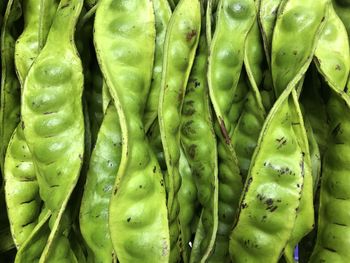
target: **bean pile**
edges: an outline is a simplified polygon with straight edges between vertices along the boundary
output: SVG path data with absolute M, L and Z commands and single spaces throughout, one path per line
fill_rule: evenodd
M 273 263 L 277 262 L 350 263 L 350 0 L 0 0 L 1 46 L 0 161 L 1 172 L 0 211 L 0 262 L 107 263 L 200 263 Z

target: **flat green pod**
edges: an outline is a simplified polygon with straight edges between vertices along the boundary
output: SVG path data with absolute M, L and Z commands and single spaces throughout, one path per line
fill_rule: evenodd
M 190 166 L 182 149 L 181 150 L 179 164 L 179 171 L 181 178 L 181 186 L 178 192 L 179 209 L 179 213 L 178 218 L 180 226 L 182 247 L 182 262 L 186 263 L 190 262 L 190 256 L 191 248 L 189 243 L 192 242 L 192 231 L 191 226 L 194 220 L 196 209 L 197 194 L 197 190 L 192 173 Z
M 34 228 L 38 221 L 38 217 L 40 213 L 42 202 L 39 193 L 39 188 L 36 177 L 32 156 L 27 145 L 21 128 L 17 128 L 14 133 L 9 144 L 5 159 L 5 165 L 4 169 L 5 175 L 5 185 L 6 201 L 11 230 L 16 247 L 20 248 L 23 243 L 28 237 Z
M 305 72 L 309 65 L 312 55 L 315 50 L 318 39 L 325 23 L 326 13 L 328 5 L 328 0 L 318 0 L 316 5 L 314 0 L 305 0 L 301 1 L 295 0 L 283 0 L 280 5 L 274 30 L 272 41 L 271 66 L 272 78 L 276 96 L 279 96 L 294 77 Z M 292 67 L 289 65 L 297 65 Z
M 5 166 L 4 171 L 6 199 L 9 219 L 14 240 L 18 249 L 29 235 L 37 223 L 42 204 L 31 153 L 24 137 L 23 131 L 19 123 L 12 136 L 5 157 Z M 15 48 L 15 61 L 16 69 L 19 80 L 22 86 L 28 71 L 41 48 L 40 44 L 41 42 L 40 37 L 44 37 L 40 33 L 45 25 L 40 24 L 42 21 L 41 16 L 47 16 L 46 21 L 53 20 L 53 15 L 44 8 L 43 1 L 32 0 L 23 3 L 24 28 L 23 31 L 16 41 Z M 17 217 L 20 212 L 21 217 Z
M 210 47 L 210 53 L 208 69 L 208 82 L 211 101 L 217 118 L 220 124 L 222 132 L 226 140 L 230 145 L 230 136 L 233 132 L 233 127 L 230 117 L 232 108 L 234 112 L 236 108 L 232 105 L 235 98 L 237 86 L 239 82 L 241 69 L 243 64 L 245 41 L 248 33 L 254 22 L 256 15 L 256 9 L 254 1 L 228 0 L 220 0 L 218 8 L 218 14 L 216 26 L 212 41 Z M 235 34 L 228 34 L 228 32 L 235 32 Z
M 67 231 L 63 234 L 69 227 L 64 213 L 70 196 L 78 180 L 83 159 L 84 149 L 84 122 L 82 110 L 82 93 L 83 81 L 82 66 L 74 44 L 74 36 L 75 26 L 82 7 L 82 1 L 68 1 L 62 0 L 58 8 L 45 45 L 32 66 L 25 81 L 22 97 L 22 128 L 30 150 L 32 154 L 40 190 L 40 195 L 48 209 L 52 211 L 49 225 L 51 232 L 44 250 L 40 257 L 40 262 L 45 262 L 51 258 L 58 260 L 73 258 L 67 237 Z M 71 112 L 75 113 L 73 117 Z
M 236 221 L 230 239 L 230 251 L 231 259 L 235 262 L 261 262 L 261 258 L 269 262 L 277 262 L 285 245 L 289 239 L 294 226 L 295 219 L 303 184 L 305 151 L 302 136 L 302 119 L 294 88 L 295 84 L 289 86 L 276 102 L 268 115 L 259 138 L 258 145 L 254 153 L 239 208 Z
M 242 192 L 243 186 L 242 180 L 236 160 L 227 146 L 225 140 L 220 133 L 220 127 L 218 121 L 215 124 L 215 129 L 217 136 L 218 171 L 218 226 L 214 245 L 212 251 L 207 260 L 207 262 L 219 263 L 220 262 L 230 262 L 229 247 L 229 237 L 234 223 L 235 217 L 239 203 L 239 200 Z
M 350 202 L 349 181 L 348 177 L 349 169 L 349 145 L 348 140 L 350 133 L 350 125 L 349 121 L 350 115 L 350 102 L 348 96 L 344 94 L 339 94 L 337 89 L 331 87 L 332 93 L 327 105 L 327 111 L 330 122 L 330 132 L 326 150 L 323 157 L 320 196 L 320 201 L 316 244 L 309 262 L 347 262 L 350 260 L 349 245 L 349 239 L 350 235 L 348 209 Z
M 181 117 L 181 142 L 187 159 L 192 172 L 192 180 L 194 180 L 196 188 L 196 198 L 202 207 L 201 217 L 199 223 L 206 234 L 203 238 L 197 238 L 197 231 L 193 245 L 193 249 L 197 249 L 196 253 L 191 252 L 190 262 L 205 262 L 213 249 L 217 230 L 218 220 L 218 182 L 216 138 L 213 127 L 206 74 L 207 68 L 208 48 L 207 43 L 204 17 L 203 15 L 200 39 L 195 59 L 187 85 Z M 180 216 L 181 214 L 181 202 L 180 204 Z
M 336 13 L 332 5 L 330 5 L 329 12 L 329 17 L 321 34 L 315 52 L 314 61 L 321 75 L 323 75 L 328 85 L 338 89 L 340 89 L 336 92 L 344 92 L 349 94 L 349 92 L 346 85 L 348 80 L 350 69 L 350 50 L 349 41 L 345 27 L 341 20 Z
M 1 36 L 1 94 L 0 117 L 1 121 L 0 126 L 0 162 L 2 174 L 3 174 L 3 167 L 6 149 L 11 136 L 16 127 L 19 122 L 20 102 L 20 84 L 17 78 L 13 59 L 14 55 L 15 40 L 19 34 L 17 25 L 17 21 L 21 18 L 22 12 L 20 1 L 16 0 L 10 0 L 7 5 L 7 6 L 2 25 Z
M 152 0 L 153 4 L 155 16 L 156 35 L 155 50 L 153 70 L 152 80 L 150 90 L 148 96 L 147 102 L 145 108 L 144 118 L 145 126 L 145 130 L 147 131 L 156 119 L 158 114 L 158 110 L 159 98 L 161 86 L 161 82 L 163 63 L 163 50 L 167 27 L 169 21 L 172 14 L 171 9 L 167 0 Z
M 260 25 L 261 35 L 263 39 L 265 53 L 267 60 L 267 62 L 270 66 L 271 58 L 271 52 L 273 32 L 275 26 L 278 10 L 279 7 L 282 1 L 283 0 L 259 0 L 259 7 L 258 20 Z
M 38 223 L 32 231 L 30 235 L 23 244 L 17 252 L 15 260 L 15 263 L 33 263 L 39 262 L 39 259 L 44 249 L 48 239 L 50 232 L 49 223 L 48 223 L 51 213 L 47 208 L 43 208 L 39 216 Z
M 246 178 L 250 164 L 250 161 L 258 140 L 259 134 L 266 116 L 266 112 L 262 102 L 261 94 L 258 87 L 260 86 L 263 77 L 264 57 L 264 51 L 261 43 L 259 27 L 258 28 L 258 23 L 257 19 L 248 34 L 245 45 L 244 60 L 248 82 L 250 87 L 246 97 L 240 118 L 236 125 L 232 139 L 233 145 L 238 158 L 238 162 L 243 180 Z
M 116 175 L 118 171 L 121 155 L 121 132 L 119 124 L 118 114 L 113 104 L 110 104 L 108 107 L 99 131 L 96 143 L 91 156 L 83 197 L 80 209 L 80 229 L 86 243 L 90 249 L 89 257 L 92 257 L 92 262 L 112 262 L 116 260 L 116 256 L 111 242 L 108 223 L 109 209 L 109 204 Z
M 181 0 L 175 9 L 169 22 L 164 47 L 164 51 L 163 68 L 160 97 L 158 112 L 158 116 L 162 142 L 163 146 L 167 169 L 167 177 L 165 181 L 167 185 L 167 204 L 169 215 L 170 241 L 171 252 L 170 253 L 170 262 L 177 262 L 179 258 L 182 248 L 180 243 L 181 235 L 177 225 L 177 219 L 179 208 L 179 204 L 177 198 L 177 194 L 181 185 L 181 178 L 179 173 L 180 141 L 181 115 L 186 88 L 198 45 L 201 29 L 201 16 L 200 1 L 196 0 Z
M 110 93 L 118 112 L 122 134 L 123 145 L 120 165 L 113 188 L 109 209 L 109 228 L 114 249 L 120 262 L 165 262 L 169 260 L 170 245 L 165 190 L 161 170 L 154 154 L 146 138 L 143 118 L 146 101 L 151 82 L 155 42 L 155 22 L 152 2 L 145 0 L 140 1 L 100 0 L 96 11 L 94 29 L 94 42 L 99 63 Z
M 336 12 L 343 22 L 346 28 L 348 34 L 349 40 L 350 38 L 350 4 L 349 0 L 332 0 L 332 2 Z

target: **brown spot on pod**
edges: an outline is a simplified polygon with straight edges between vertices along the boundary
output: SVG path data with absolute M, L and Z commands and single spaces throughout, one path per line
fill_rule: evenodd
M 225 139 L 227 145 L 228 143 L 228 145 L 232 143 L 231 142 L 229 135 L 225 126 L 224 120 L 220 117 L 219 116 L 220 122 L 220 128 L 221 132 Z
M 193 37 L 195 37 L 197 35 L 197 31 L 196 30 L 193 30 L 189 31 L 186 35 L 186 39 L 187 41 L 191 41 Z

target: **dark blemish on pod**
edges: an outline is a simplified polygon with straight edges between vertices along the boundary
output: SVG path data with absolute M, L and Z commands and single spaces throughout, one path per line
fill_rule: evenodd
M 117 188 L 116 188 L 113 193 L 115 196 L 117 192 Z
M 50 186 L 52 188 L 56 188 L 60 186 L 58 185 L 54 185 Z
M 127 217 L 127 222 L 130 222 L 131 220 L 130 216 L 128 219 Z
M 69 3 L 66 4 L 61 6 L 61 9 L 67 8 L 69 5 Z M 73 6 L 73 11 L 75 9 Z
M 266 199 L 265 203 L 269 206 L 273 205 L 273 199 L 271 198 L 267 198 L 269 199 Z
M 156 173 L 156 166 L 154 166 L 153 169 L 153 173 Z
M 323 248 L 331 252 L 335 253 L 338 252 L 334 249 L 327 247 L 325 247 Z
M 142 189 L 142 185 L 139 185 L 139 188 Z
M 186 34 L 186 39 L 187 41 L 191 41 L 193 37 L 195 37 L 197 35 L 197 31 L 196 30 L 192 30 Z
M 196 88 L 200 87 L 200 83 L 197 79 L 195 82 L 195 88 Z
M 23 120 L 21 123 L 22 130 L 23 129 L 25 129 L 25 124 Z
M 196 112 L 193 106 L 194 105 L 194 101 L 192 100 L 188 101 L 187 100 L 184 104 L 183 110 L 182 114 L 186 116 L 190 116 L 194 114 Z
M 182 102 L 180 101 L 182 101 L 184 96 L 182 95 L 184 95 L 183 90 L 180 90 L 178 96 L 178 101 Z
M 344 92 L 347 93 L 348 92 L 348 88 L 347 85 L 344 89 Z
M 261 221 L 263 222 L 266 221 L 267 216 L 265 215 L 263 216 Z
M 293 52 L 293 56 L 294 54 L 295 56 L 299 53 L 298 52 L 294 50 Z
M 338 63 L 335 67 L 335 70 L 340 71 L 341 69 L 341 67 Z
M 300 125 L 300 122 L 292 122 L 291 124 L 294 126 Z
M 196 134 L 196 130 L 192 128 L 192 125 L 194 122 L 195 121 L 191 120 L 186 122 L 182 125 L 182 133 L 186 135 L 187 136 L 191 135 L 192 134 Z
M 337 136 L 341 129 L 341 123 L 338 123 L 334 129 L 332 130 L 332 134 L 334 137 Z
M 160 182 L 161 186 L 164 186 L 164 180 L 162 178 Z
M 188 153 L 191 159 L 195 159 L 196 155 L 196 153 L 197 145 L 193 144 L 189 146 Z
M 336 223 L 332 223 L 339 226 L 347 227 L 347 225 L 346 224 Z
M 242 203 L 241 205 L 241 209 L 244 209 L 248 207 L 248 204 L 246 203 Z
M 229 144 L 227 145 L 231 144 L 231 141 L 226 128 L 223 120 L 220 116 L 219 118 L 220 120 L 219 124 L 220 122 L 220 126 L 221 132 L 225 139 L 226 143 L 227 144 Z

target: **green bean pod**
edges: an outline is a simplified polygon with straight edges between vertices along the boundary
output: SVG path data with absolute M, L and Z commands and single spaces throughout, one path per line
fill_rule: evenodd
M 277 262 L 285 245 L 290 237 L 294 224 L 303 184 L 305 150 L 300 128 L 303 124 L 300 115 L 296 94 L 293 90 L 298 81 L 294 80 L 276 102 L 270 112 L 265 122 L 260 135 L 257 147 L 254 153 L 239 208 L 238 216 L 231 234 L 230 243 L 230 254 L 233 262 L 261 262 L 262 257 L 266 262 Z
M 250 88 L 248 92 L 240 118 L 235 128 L 232 141 L 235 151 L 237 154 L 238 161 L 243 179 L 246 178 L 250 164 L 250 161 L 258 140 L 259 134 L 263 124 L 266 114 L 258 87 L 262 80 L 262 65 L 264 61 L 264 53 L 259 36 L 259 30 L 257 21 L 256 21 L 247 36 L 244 60 L 246 70 L 250 85 Z
M 350 233 L 348 225 L 349 225 L 348 209 L 349 205 L 349 195 L 347 174 L 350 168 L 348 160 L 349 154 L 349 143 L 347 143 L 350 129 L 350 125 L 349 121 L 350 115 L 350 102 L 347 96 L 339 94 L 335 87 L 330 87 L 336 92 L 333 92 L 327 104 L 327 111 L 329 115 L 331 132 L 329 136 L 328 146 L 323 158 L 321 184 L 320 197 L 320 203 L 316 244 L 309 262 L 348 262 L 350 258 L 348 247 Z
M 198 0 L 181 0 L 177 6 L 169 22 L 164 47 L 164 53 L 163 68 L 158 116 L 162 141 L 167 168 L 168 175 L 167 181 L 168 196 L 167 205 L 169 213 L 170 241 L 171 250 L 170 255 L 170 262 L 177 262 L 181 250 L 179 242 L 181 235 L 177 226 L 177 218 L 179 207 L 177 196 L 181 183 L 181 179 L 179 174 L 180 140 L 181 114 L 184 97 L 188 80 L 199 40 L 201 25 L 201 15 L 200 4 Z
M 349 193 L 347 187 L 348 181 L 345 175 L 349 169 L 348 164 L 348 148 L 347 137 L 349 134 L 349 127 L 350 101 L 347 95 L 348 91 L 346 87 L 349 73 L 349 46 L 345 45 L 347 42 L 347 34 L 344 26 L 332 7 L 331 6 L 329 18 L 326 25 L 315 52 L 315 59 L 316 65 L 319 71 L 324 78 L 331 91 L 331 94 L 327 104 L 327 109 L 330 131 L 326 149 L 323 160 L 320 196 L 320 203 L 316 244 L 309 262 L 346 262 L 350 260 L 350 255 L 346 245 L 348 241 L 349 233 L 347 226 L 349 222 L 346 212 L 348 207 Z M 329 44 L 330 38 L 334 44 L 330 57 L 325 47 Z
M 228 0 L 220 0 L 218 8 L 218 13 L 217 22 L 213 38 L 211 43 L 208 70 L 208 80 L 210 96 L 217 118 L 220 124 L 223 135 L 228 144 L 231 145 L 230 136 L 233 132 L 233 125 L 230 118 L 237 109 L 232 104 L 237 93 L 236 90 L 241 90 L 237 85 L 240 79 L 240 73 L 243 65 L 245 40 L 250 29 L 254 22 L 256 14 L 256 9 L 254 1 Z M 226 34 L 232 31 L 236 34 Z
M 93 262 L 114 262 L 116 256 L 112 244 L 108 227 L 109 205 L 116 174 L 117 174 L 121 156 L 121 133 L 119 123 L 118 114 L 113 104 L 109 104 L 99 132 L 95 148 L 92 153 L 83 197 L 80 210 L 80 228 L 85 241 L 91 251 L 90 257 L 93 257 Z
M 263 39 L 265 54 L 266 54 L 267 62 L 270 66 L 271 58 L 271 49 L 272 45 L 273 31 L 275 26 L 278 10 L 282 0 L 259 0 L 259 9 L 258 20 L 260 25 L 261 35 Z
M 349 0 L 332 0 L 333 5 L 337 14 L 343 22 L 346 28 L 348 34 L 349 40 L 350 38 L 350 4 Z
M 181 236 L 182 254 L 182 262 L 186 263 L 190 262 L 190 247 L 189 243 L 192 237 L 192 231 L 191 226 L 193 222 L 195 217 L 197 196 L 197 190 L 196 185 L 192 176 L 192 172 L 183 150 L 181 149 L 180 157 L 179 162 L 179 171 L 181 178 L 182 183 L 180 188 L 178 192 L 179 212 L 178 218 L 179 218 Z
M 145 128 L 146 132 L 157 117 L 158 113 L 159 94 L 161 87 L 161 82 L 163 62 L 163 48 L 166 34 L 167 26 L 171 16 L 172 12 L 168 3 L 167 0 L 153 0 L 153 4 L 155 16 L 156 33 L 155 54 L 154 60 L 152 80 L 150 89 L 146 105 L 144 117 Z
M 146 138 L 143 120 L 144 110 L 151 81 L 155 42 L 155 25 L 152 2 L 146 0 L 138 1 L 122 1 L 100 0 L 96 13 L 94 28 L 94 39 L 96 51 L 101 70 L 117 109 L 122 133 L 122 152 L 120 164 L 114 185 L 109 207 L 109 227 L 112 243 L 119 262 L 167 262 L 169 258 L 170 245 L 165 192 L 162 174 L 156 158 Z
M 347 85 L 350 69 L 350 55 L 349 40 L 347 36 L 346 28 L 332 6 L 329 9 L 329 17 L 318 42 L 315 52 L 314 61 L 320 73 L 325 79 L 328 85 L 337 89 L 337 92 L 350 94 L 350 91 L 347 90 Z M 328 48 L 332 45 L 332 49 Z
M 51 213 L 48 209 L 44 207 L 41 212 L 38 219 L 38 223 L 32 231 L 29 236 L 18 250 L 15 259 L 15 263 L 37 263 L 44 249 L 48 239 L 50 232 L 49 223 L 48 223 Z
M 218 183 L 216 139 L 212 124 L 212 120 L 206 75 L 208 50 L 205 33 L 205 26 L 202 29 L 196 56 L 187 86 L 182 110 L 181 123 L 181 142 L 187 159 L 192 171 L 192 176 L 196 186 L 198 200 L 202 207 L 202 211 L 199 224 L 202 226 L 206 234 L 203 238 L 195 238 L 193 245 L 193 249 L 197 249 L 197 253 L 191 254 L 190 262 L 205 262 L 212 251 L 216 236 L 218 221 Z M 180 205 L 180 216 L 181 214 L 181 203 Z M 203 20 L 202 26 L 205 24 Z
M 217 141 L 218 161 L 218 187 L 219 185 L 218 194 L 218 227 L 214 245 L 212 253 L 208 258 L 207 262 L 219 263 L 220 262 L 230 262 L 229 249 L 229 237 L 233 224 L 243 186 L 237 162 L 232 153 L 227 146 L 223 137 L 220 133 L 220 126 L 218 122 L 216 122 L 215 130 L 218 135 Z
M 23 132 L 19 124 L 11 138 L 5 158 L 5 167 L 4 171 L 5 181 L 5 188 L 9 220 L 10 220 L 13 237 L 17 248 L 26 240 L 37 223 L 41 207 L 41 199 L 39 195 L 39 190 L 31 154 L 26 143 Z M 22 86 L 25 78 L 34 60 L 39 53 L 41 41 L 40 37 L 47 37 L 40 34 L 45 25 L 41 25 L 42 20 L 42 16 L 47 16 L 46 21 L 52 21 L 53 17 L 53 13 L 48 13 L 44 5 L 43 1 L 34 0 L 25 2 L 23 8 L 24 22 L 24 30 L 17 40 L 15 47 L 15 63 L 18 77 Z M 19 209 L 21 209 L 22 217 L 18 217 Z
M 28 237 L 37 223 L 42 201 L 39 194 L 39 187 L 37 181 L 31 154 L 27 145 L 21 128 L 17 127 L 10 141 L 6 155 L 5 162 L 5 186 L 6 200 L 12 235 L 17 248 L 19 248 Z
M 316 5 L 314 0 L 283 0 L 279 8 L 278 14 L 272 40 L 272 55 L 271 59 L 272 77 L 276 96 L 280 95 L 292 79 L 301 72 L 305 72 L 309 65 L 309 62 L 316 47 L 316 44 L 324 24 L 326 11 L 328 4 L 328 0 L 319 0 Z M 292 63 L 296 63 L 297 67 L 290 67 Z
M 50 227 L 51 231 L 48 242 L 40 258 L 40 262 L 45 262 L 54 255 L 56 260 L 71 257 L 70 248 L 65 247 L 68 243 L 67 237 L 60 232 L 63 227 L 66 231 L 65 226 L 61 226 L 64 213 L 70 196 L 78 180 L 84 153 L 84 124 L 81 101 L 83 82 L 82 66 L 74 44 L 74 30 L 82 5 L 80 0 L 70 1 L 62 0 L 58 8 L 45 45 L 31 68 L 25 81 L 22 97 L 22 128 L 29 148 L 32 153 L 40 190 L 40 195 L 48 209 L 52 211 L 53 215 L 50 220 Z M 56 45 L 59 38 L 61 45 Z M 74 118 L 70 113 L 75 111 Z M 76 139 L 71 141 L 72 136 Z
M 4 16 L 1 33 L 1 94 L 0 116 L 1 120 L 0 127 L 0 163 L 2 174 L 4 169 L 4 161 L 6 149 L 13 132 L 19 122 L 20 110 L 20 84 L 17 78 L 13 59 L 14 55 L 15 40 L 18 36 L 16 25 L 17 20 L 22 16 L 21 3 L 17 0 L 10 0 L 7 5 L 6 11 Z

